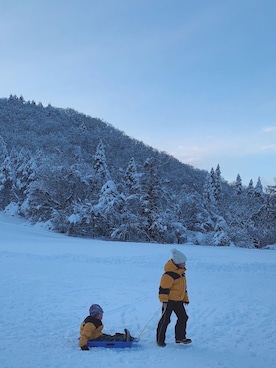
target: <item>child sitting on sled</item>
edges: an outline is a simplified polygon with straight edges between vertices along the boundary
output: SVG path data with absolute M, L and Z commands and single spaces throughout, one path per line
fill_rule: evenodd
M 80 327 L 80 334 L 79 345 L 82 350 L 89 350 L 88 344 L 88 340 L 101 341 L 131 341 L 134 339 L 130 335 L 129 331 L 126 329 L 124 329 L 125 333 L 124 334 L 120 333 L 116 333 L 115 335 L 111 335 L 102 333 L 104 325 L 102 323 L 103 314 L 103 310 L 100 305 L 96 304 L 92 304 L 89 309 L 89 316 L 85 318 Z

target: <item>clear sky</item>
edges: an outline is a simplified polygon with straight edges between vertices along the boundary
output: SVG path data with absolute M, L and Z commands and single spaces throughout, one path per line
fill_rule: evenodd
M 223 177 L 231 183 L 239 173 L 245 186 L 251 178 L 255 184 L 260 175 L 263 185 L 275 184 L 276 167 L 276 0 L 75 0 L 1 0 L 0 5 L 0 97 L 7 97 L 11 94 L 22 95 L 26 99 L 57 107 L 69 107 L 86 114 L 103 119 L 128 135 L 158 149 L 173 155 L 183 162 L 208 171 L 219 163 Z

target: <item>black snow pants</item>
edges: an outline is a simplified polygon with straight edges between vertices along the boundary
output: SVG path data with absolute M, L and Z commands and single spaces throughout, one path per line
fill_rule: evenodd
M 171 315 L 173 311 L 176 314 L 177 318 L 175 329 L 175 340 L 181 340 L 186 338 L 186 328 L 188 317 L 183 302 L 179 301 L 175 301 L 169 300 L 167 304 L 167 308 L 162 314 L 161 318 L 158 324 L 156 334 L 156 340 L 160 343 L 165 342 L 166 332 L 168 326 L 171 321 Z

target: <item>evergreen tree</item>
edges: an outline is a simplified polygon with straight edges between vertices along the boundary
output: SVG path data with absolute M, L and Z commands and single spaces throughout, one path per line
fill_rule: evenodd
M 2 163 L 7 156 L 8 154 L 7 146 L 6 143 L 1 135 L 0 136 L 0 164 Z
M 109 171 L 107 165 L 105 151 L 104 146 L 102 141 L 101 140 L 97 147 L 96 153 L 94 157 L 94 163 L 93 167 L 95 172 L 96 177 L 100 182 L 102 184 L 106 182 L 111 179 Z
M 239 174 L 237 174 L 237 176 L 236 180 L 234 184 L 235 191 L 237 195 L 241 195 L 243 192 L 242 180 Z
M 258 197 L 264 198 L 264 193 L 263 188 L 260 177 L 259 176 L 256 184 L 256 185 L 254 189 L 254 194 L 257 198 Z
M 112 237 L 112 234 L 119 228 L 123 221 L 125 201 L 124 196 L 119 193 L 117 189 L 116 185 L 112 180 L 108 180 L 102 187 L 100 195 L 98 204 L 93 207 L 93 212 L 97 213 L 100 217 L 101 221 L 98 225 L 102 232 Z
M 144 237 L 141 225 L 140 217 L 142 212 L 142 207 L 140 199 L 141 195 L 140 174 L 138 174 L 136 164 L 134 158 L 132 157 L 123 176 L 123 182 L 122 187 L 124 192 L 122 205 L 121 208 L 121 221 L 119 226 L 112 232 L 111 237 L 117 239 L 128 241 L 130 240 L 135 241 L 145 240 Z
M 214 188 L 214 197 L 217 202 L 221 197 L 222 195 L 222 181 L 220 168 L 219 164 L 218 164 L 216 169 L 214 173 L 213 180 L 214 180 L 213 184 Z
M 114 212 L 113 211 L 114 206 L 119 196 L 116 185 L 112 180 L 108 180 L 102 187 L 101 190 L 98 204 L 94 206 L 94 210 L 95 210 L 103 214 Z
M 216 201 L 215 198 L 214 176 L 214 171 L 212 167 L 211 172 L 207 174 L 204 185 L 203 190 L 203 200 L 204 204 L 206 207 L 210 207 L 214 206 Z
M 137 169 L 135 161 L 133 157 L 130 160 L 124 175 L 125 187 L 128 189 L 129 193 L 136 193 L 139 188 L 140 184 L 140 178 L 137 172 Z
M 28 149 L 23 149 L 19 151 L 21 152 L 16 153 L 16 157 L 13 162 L 15 173 L 15 179 L 13 187 L 13 193 L 16 200 L 20 206 L 24 200 L 28 198 L 29 189 L 31 182 L 36 181 L 36 176 L 37 168 L 35 160 Z
M 274 178 L 275 185 L 268 185 L 266 188 L 266 193 L 270 195 L 275 195 L 276 193 L 276 178 Z
M 253 196 L 254 194 L 254 188 L 253 181 L 252 178 L 249 182 L 249 184 L 246 190 L 248 196 Z
M 12 165 L 11 159 L 8 155 L 2 163 L 0 167 L 0 209 L 4 210 L 7 205 L 12 201 L 12 189 L 14 181 L 14 171 Z
M 229 228 L 226 222 L 223 217 L 219 216 L 216 219 L 215 231 L 214 233 L 213 240 L 213 244 L 217 246 L 229 246 L 230 244 L 230 239 L 228 235 Z
M 161 182 L 160 178 L 158 174 L 158 163 L 155 157 L 151 157 L 146 160 L 144 164 L 144 172 L 142 178 L 142 194 L 141 199 L 142 217 L 143 219 L 142 224 L 146 237 L 145 241 L 150 239 L 158 242 L 163 242 L 163 238 L 165 230 L 165 227 L 161 216 L 163 210 L 162 205 L 162 195 Z

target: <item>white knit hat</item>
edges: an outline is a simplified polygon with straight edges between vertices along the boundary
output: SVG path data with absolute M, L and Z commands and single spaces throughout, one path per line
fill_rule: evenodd
M 177 265 L 177 264 L 184 263 L 187 261 L 187 257 L 181 252 L 174 248 L 174 249 L 171 250 L 173 256 L 172 257 L 173 262 Z

